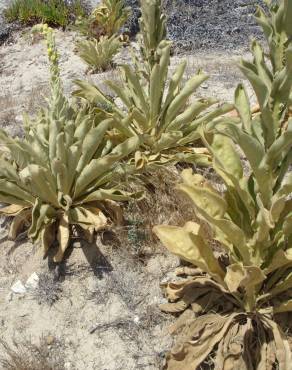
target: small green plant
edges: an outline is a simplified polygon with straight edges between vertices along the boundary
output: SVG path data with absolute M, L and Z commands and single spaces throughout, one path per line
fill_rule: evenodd
M 128 240 L 130 246 L 134 247 L 136 251 L 138 251 L 142 250 L 143 243 L 145 243 L 147 239 L 147 232 L 144 225 L 142 220 L 132 219 L 134 220 L 128 220 L 127 236 L 127 240 Z
M 85 40 L 77 42 L 77 53 L 83 60 L 90 67 L 93 72 L 101 72 L 106 70 L 113 65 L 113 58 L 118 52 L 122 45 L 117 36 L 113 36 L 109 38 L 106 36 L 102 36 L 97 40 Z
M 200 71 L 184 84 L 183 77 L 186 66 L 186 61 L 179 65 L 170 77 L 169 71 L 171 42 L 166 40 L 166 20 L 161 8 L 161 0 L 143 0 L 141 3 L 142 17 L 140 21 L 141 34 L 139 40 L 141 51 L 141 58 L 133 57 L 133 67 L 128 65 L 122 65 L 120 69 L 122 80 L 121 84 L 110 81 L 106 82 L 108 86 L 119 99 L 123 106 L 112 103 L 108 98 L 98 87 L 84 81 L 77 81 L 78 89 L 74 94 L 86 100 L 98 110 L 101 103 L 106 103 L 112 106 L 112 111 L 109 116 L 114 119 L 114 125 L 117 136 L 123 139 L 136 136 L 142 138 L 141 150 L 136 153 L 135 160 L 137 168 L 144 168 L 148 163 L 153 166 L 162 165 L 171 161 L 196 161 L 202 164 L 209 164 L 209 158 L 204 148 L 194 148 L 193 144 L 199 137 L 196 128 L 203 122 L 212 120 L 234 108 L 231 104 L 226 104 L 210 111 L 210 107 L 218 102 L 214 99 L 194 99 L 192 95 L 208 77 Z
M 49 24 L 51 26 L 58 26 L 65 27 L 75 19 L 82 16 L 83 17 L 86 13 L 80 0 L 67 1 L 51 0 L 46 1 L 42 0 L 13 0 L 11 4 L 4 10 L 4 16 L 9 22 L 18 21 L 26 25 L 33 25 L 41 22 Z
M 213 168 L 223 181 L 224 187 L 221 191 L 207 182 L 204 177 L 186 170 L 182 173 L 183 183 L 178 186 L 193 202 L 197 215 L 202 222 L 209 225 L 212 237 L 208 244 L 201 225 L 189 221 L 184 227 L 158 226 L 153 230 L 166 247 L 193 266 L 182 271 L 187 278 L 175 283 L 166 284 L 166 295 L 170 302 L 160 308 L 168 312 L 186 312 L 174 328 L 182 330 L 177 346 L 168 354 L 166 370 L 195 369 L 201 365 L 208 356 L 212 356 L 216 369 L 275 369 L 286 370 L 291 368 L 291 352 L 287 339 L 274 319 L 275 314 L 292 311 L 291 291 L 292 286 L 292 174 L 289 168 L 292 162 L 292 119 L 289 115 L 291 111 L 292 75 L 292 52 L 290 23 L 285 20 L 291 8 L 286 0 L 270 5 L 270 17 L 259 9 L 257 16 L 264 29 L 270 47 L 269 54 L 265 54 L 257 42 L 252 42 L 253 62 L 242 61 L 240 67 L 250 81 L 258 100 L 259 112 L 253 115 L 247 95 L 240 84 L 235 93 L 235 103 L 242 123 L 228 118 L 205 124 L 199 129 L 201 137 L 213 158 Z M 225 253 L 219 257 L 211 246 L 220 245 Z
M 45 34 L 51 68 L 51 77 L 52 95 L 48 110 L 42 110 L 34 121 L 26 117 L 24 126 L 25 136 L 20 139 L 13 139 L 1 129 L 0 134 L 1 152 L 0 165 L 0 201 L 7 204 L 0 212 L 2 214 L 14 217 L 10 229 L 9 235 L 13 240 L 26 224 L 30 224 L 28 235 L 34 241 L 40 241 L 46 253 L 56 238 L 59 243 L 59 249 L 55 257 L 56 262 L 60 262 L 70 241 L 71 231 L 70 225 L 79 225 L 90 240 L 94 232 L 107 227 L 109 218 L 121 222 L 122 212 L 116 201 L 128 199 L 133 195 L 122 191 L 122 179 L 128 167 L 121 161 L 139 146 L 139 140 L 135 137 L 115 146 L 107 136 L 107 131 L 111 125 L 111 119 L 101 120 L 94 118 L 86 106 L 75 105 L 68 102 L 63 95 L 58 66 L 58 56 L 52 31 L 47 25 L 36 28 Z
M 93 10 L 89 17 L 80 17 L 76 22 L 76 26 L 79 31 L 84 35 L 88 37 L 98 39 L 102 36 L 106 36 L 110 37 L 119 33 L 121 29 L 128 19 L 131 13 L 130 8 L 125 6 L 123 0 L 103 0 L 99 6 Z

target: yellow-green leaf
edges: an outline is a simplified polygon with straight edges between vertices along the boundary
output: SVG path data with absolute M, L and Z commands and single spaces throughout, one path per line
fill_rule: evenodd
M 224 276 L 224 273 L 215 257 L 211 248 L 208 244 L 206 244 L 200 234 L 200 226 L 193 222 L 188 222 L 184 227 L 166 226 L 163 225 L 159 226 L 155 226 L 153 230 L 154 232 L 165 246 L 173 253 L 185 260 L 192 263 L 208 273 L 221 283 Z

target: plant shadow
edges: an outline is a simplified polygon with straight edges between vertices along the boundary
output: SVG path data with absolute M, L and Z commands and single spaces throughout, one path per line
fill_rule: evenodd
M 111 264 L 101 251 L 97 244 L 95 239 L 91 244 L 85 240 L 81 238 L 77 238 L 72 241 L 70 245 L 65 252 L 63 261 L 57 264 L 54 260 L 54 256 L 56 252 L 56 245 L 48 251 L 48 267 L 50 271 L 53 271 L 54 275 L 54 279 L 57 281 L 65 281 L 66 276 L 70 276 L 79 274 L 85 270 L 92 272 L 98 279 L 102 279 L 104 276 L 104 274 L 113 271 L 113 268 Z M 71 256 L 75 248 L 79 248 L 81 249 L 86 261 L 86 266 L 82 264 L 71 263 Z

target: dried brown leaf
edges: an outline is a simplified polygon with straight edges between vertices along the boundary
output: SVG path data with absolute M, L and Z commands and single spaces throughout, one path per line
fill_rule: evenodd
M 58 234 L 57 238 L 59 243 L 59 248 L 57 253 L 54 257 L 54 261 L 57 262 L 61 262 L 63 258 L 63 256 L 68 246 L 70 237 L 70 231 L 69 226 L 68 215 L 64 213 L 61 217 L 59 223 Z
M 202 316 L 191 323 L 186 330 L 188 339 L 183 344 L 179 343 L 177 345 L 167 356 L 167 364 L 165 369 L 170 370 L 194 370 L 199 366 L 210 353 L 216 344 L 221 341 L 232 322 L 233 319 L 236 314 L 225 317 L 214 314 Z
M 25 226 L 31 218 L 31 209 L 23 209 L 17 213 L 14 218 L 11 224 L 8 236 L 9 239 L 14 240 L 15 240 L 18 234 L 23 230 Z

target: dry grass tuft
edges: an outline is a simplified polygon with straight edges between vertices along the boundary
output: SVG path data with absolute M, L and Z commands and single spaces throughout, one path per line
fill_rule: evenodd
M 52 349 L 46 342 L 43 337 L 39 346 L 27 341 L 20 343 L 13 342 L 13 345 L 10 345 L 2 340 L 0 342 L 0 349 L 1 347 L 0 356 L 0 368 L 7 370 L 64 370 L 64 364 L 60 353 L 58 352 L 52 351 Z
M 180 173 L 183 168 L 179 165 L 175 166 L 169 166 L 154 172 L 150 172 L 141 176 L 139 184 L 135 184 L 129 183 L 128 190 L 136 191 L 142 189 L 146 192 L 143 199 L 139 201 L 130 201 L 125 209 L 126 225 L 118 228 L 114 230 L 119 240 L 119 244 L 128 247 L 134 254 L 142 259 L 147 255 L 157 251 L 157 240 L 152 232 L 152 228 L 156 225 L 163 224 L 182 226 L 188 221 L 193 221 L 203 224 L 196 216 L 195 210 L 185 195 L 179 192 L 175 187 L 181 180 Z M 201 173 L 213 183 L 215 179 L 213 174 L 201 169 L 193 167 L 195 172 Z M 211 239 L 210 230 L 205 226 L 206 238 Z
M 191 219 L 195 217 L 194 211 L 189 205 L 189 203 L 183 195 L 175 189 L 176 184 L 180 182 L 180 171 L 174 166 L 168 166 L 170 167 L 161 168 L 161 170 L 145 174 L 141 179 L 144 183 L 145 196 L 142 200 L 130 202 L 126 210 L 127 217 L 129 221 L 136 221 L 142 224 L 145 229 L 152 229 L 153 226 L 159 224 L 167 223 L 171 225 L 182 225 L 187 219 Z
M 62 290 L 60 282 L 55 279 L 53 275 L 53 274 L 46 272 L 39 274 L 39 281 L 38 286 L 36 290 L 34 290 L 33 295 L 39 304 L 45 304 L 51 306 L 57 301 L 58 301 L 60 296 L 62 292 Z
M 13 122 L 15 122 L 16 114 L 16 112 L 14 108 L 16 104 L 15 98 L 8 94 L 4 95 L 6 96 L 1 96 L 0 99 L 0 119 L 1 127 L 4 128 L 9 125 Z
M 154 252 L 158 252 L 157 240 L 152 232 L 152 228 L 156 225 L 160 224 L 183 225 L 186 221 L 195 219 L 195 214 L 193 209 L 189 204 L 186 198 L 175 189 L 176 184 L 180 181 L 179 172 L 175 166 L 170 166 L 157 171 L 148 173 L 141 175 L 138 181 L 133 182 L 129 181 L 127 187 L 127 191 L 144 191 L 144 197 L 140 200 L 129 201 L 124 209 L 125 222 L 125 226 L 112 227 L 119 246 L 123 246 L 124 253 L 129 252 L 128 257 L 134 259 L 138 262 L 144 263 Z

